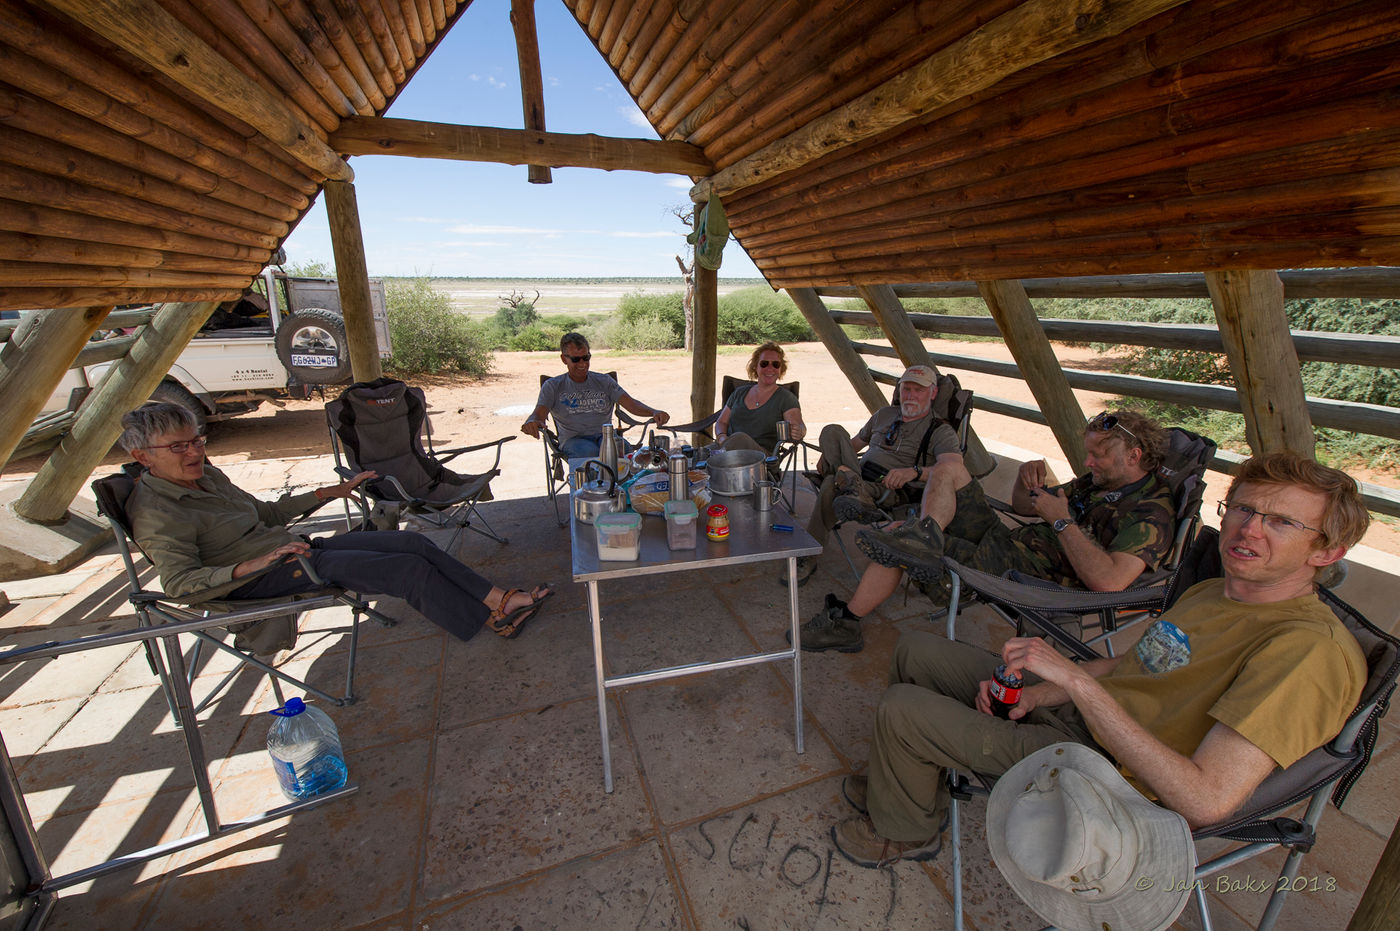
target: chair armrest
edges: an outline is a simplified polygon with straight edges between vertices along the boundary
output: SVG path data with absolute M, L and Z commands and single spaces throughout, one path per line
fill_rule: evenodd
M 509 435 L 496 440 L 465 447 L 454 448 L 434 453 L 439 463 L 445 463 L 458 456 L 463 454 L 493 447 L 497 448 L 498 459 L 504 443 L 515 440 L 517 435 Z
M 961 565 L 950 557 L 944 557 L 943 561 L 948 570 L 957 574 L 965 587 L 972 588 L 980 595 L 1015 608 L 1060 613 L 1084 614 L 1111 608 L 1150 608 L 1160 604 L 1165 593 L 1159 579 L 1154 579 L 1140 586 L 1113 592 L 1098 592 L 1066 587 L 1040 579 L 1032 579 L 1015 573 L 1005 577 L 997 576 Z
M 723 411 L 723 408 L 703 419 L 683 424 L 668 424 L 656 428 L 676 435 L 683 432 L 699 432 L 706 431 L 716 423 Z

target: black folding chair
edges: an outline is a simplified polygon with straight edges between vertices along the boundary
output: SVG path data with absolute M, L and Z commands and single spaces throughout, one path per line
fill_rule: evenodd
M 379 473 L 379 477 L 360 486 L 363 518 L 368 523 L 371 504 L 423 517 L 440 528 L 451 524 L 474 531 L 503 544 L 509 541 L 495 533 L 478 508 L 479 503 L 491 500 L 490 481 L 498 474 L 503 444 L 516 438 L 510 435 L 487 443 L 435 451 L 423 390 L 386 377 L 369 382 L 354 383 L 325 407 L 337 474 L 346 479 L 368 469 Z M 489 470 L 478 474 L 458 474 L 444 465 L 462 454 L 495 448 L 495 458 Z
M 1400 673 L 1400 640 L 1375 626 L 1326 587 L 1318 587 L 1318 595 L 1356 638 L 1367 661 L 1368 676 L 1359 700 L 1337 736 L 1284 769 L 1274 769 L 1240 810 L 1220 823 L 1194 830 L 1196 842 L 1213 839 L 1237 842 L 1236 846 L 1196 865 L 1194 895 L 1205 929 L 1211 927 L 1206 878 L 1280 847 L 1289 851 L 1277 879 L 1270 884 L 1271 895 L 1257 929 L 1266 931 L 1274 926 L 1297 876 L 1301 860 L 1316 842 L 1318 826 L 1329 799 L 1338 809 L 1369 763 L 1377 739 L 1380 719 L 1386 713 Z M 1166 587 L 1163 611 L 1196 582 L 1220 575 L 1217 531 L 1206 527 L 1197 535 Z M 955 925 L 962 928 L 962 886 L 959 819 L 959 803 L 988 793 L 995 778 L 974 774 L 970 777 L 952 769 L 946 771 L 951 795 L 950 816 Z
M 131 462 L 121 472 L 95 480 L 91 485 L 101 514 L 108 518 L 126 571 L 130 600 L 141 627 L 154 627 L 220 614 L 227 622 L 223 625 L 235 638 L 232 645 L 207 630 L 193 631 L 194 650 L 186 665 L 187 685 L 192 685 L 199 669 L 201 652 L 206 645 L 235 656 L 238 664 L 192 709 L 196 714 L 208 706 L 246 666 L 268 674 L 279 706 L 285 704 L 280 683 L 285 682 L 340 706 L 354 702 L 353 680 L 361 615 L 368 615 L 388 628 L 398 622 L 372 609 L 362 598 L 346 590 L 321 581 L 308 560 L 299 557 L 302 569 L 319 588 L 311 592 L 274 599 L 206 598 L 203 591 L 176 598 L 142 585 L 133 549 L 150 562 L 135 539 L 126 507 L 142 468 Z M 302 612 L 338 604 L 350 607 L 352 616 L 344 695 L 338 697 L 270 665 L 257 657 L 294 647 L 297 637 L 297 619 Z M 167 666 L 149 639 L 145 643 L 148 663 L 161 682 L 177 725 L 181 725 Z

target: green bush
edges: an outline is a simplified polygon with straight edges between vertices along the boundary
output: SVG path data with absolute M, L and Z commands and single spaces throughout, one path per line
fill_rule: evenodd
M 729 345 L 756 345 L 766 341 L 793 342 L 814 339 L 813 334 L 805 319 L 787 294 L 775 293 L 766 287 L 742 288 L 719 299 L 717 333 L 719 343 Z
M 509 339 L 509 350 L 514 351 L 539 351 L 556 350 L 565 331 L 555 326 L 549 325 L 532 324 L 525 327 Z
M 590 345 L 630 351 L 645 351 L 674 349 L 683 347 L 683 335 L 676 334 L 670 321 L 656 317 L 636 317 L 629 321 L 618 318 L 614 319 L 611 326 L 605 328 L 597 341 L 590 335 Z
M 631 327 L 645 324 L 655 332 L 654 322 L 660 322 L 670 329 L 676 345 L 683 345 L 685 329 L 683 292 L 677 291 L 663 294 L 650 294 L 635 292 L 624 295 L 620 301 L 615 321 L 619 326 L 615 327 L 614 339 Z M 628 348 L 615 342 L 618 348 Z
M 387 317 L 393 353 L 386 367 L 402 374 L 461 372 L 473 375 L 484 375 L 491 371 L 492 355 L 478 327 L 464 317 L 453 312 L 447 295 L 434 289 L 427 277 L 394 280 L 386 284 Z

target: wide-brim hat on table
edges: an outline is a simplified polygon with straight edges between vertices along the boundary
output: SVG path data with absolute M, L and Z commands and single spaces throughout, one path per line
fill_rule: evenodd
M 1067 931 L 1157 931 L 1169 927 L 1191 896 L 1196 858 L 1190 829 L 1183 816 L 1155 804 L 1133 788 L 1104 756 L 1080 743 L 1061 743 L 1042 749 L 1018 762 L 998 780 L 990 796 L 987 817 L 988 842 L 994 861 L 1017 894 L 1042 918 Z

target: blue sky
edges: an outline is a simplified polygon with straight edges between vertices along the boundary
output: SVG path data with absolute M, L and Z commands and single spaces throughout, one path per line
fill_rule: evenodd
M 525 166 L 379 156 L 351 158 L 370 274 L 490 277 L 658 277 L 679 275 L 674 257 L 685 248 L 683 227 L 668 208 L 686 203 L 691 182 L 685 176 L 556 167 L 551 185 L 528 184 Z M 518 67 L 508 0 L 475 0 L 390 108 L 387 116 L 438 122 L 520 128 L 523 123 Z M 653 139 L 657 136 L 561 1 L 539 0 L 536 7 L 548 131 Z M 290 262 L 333 261 L 325 210 L 319 200 L 285 244 Z M 759 277 L 757 270 L 733 240 L 725 251 L 720 277 Z

